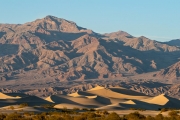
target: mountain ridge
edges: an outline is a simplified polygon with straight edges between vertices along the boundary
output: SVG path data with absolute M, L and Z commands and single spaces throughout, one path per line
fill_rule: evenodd
M 115 78 L 126 77 L 127 74 L 132 75 L 140 74 L 157 71 L 178 62 L 180 48 L 176 46 L 171 46 L 166 43 L 151 40 L 143 36 L 139 37 L 135 37 L 123 31 L 120 31 L 112 33 L 101 34 L 93 32 L 93 31 L 79 26 L 74 22 L 52 16 L 47 16 L 44 18 L 35 20 L 35 21 L 22 24 L 0 24 L 0 79 L 4 81 L 14 79 L 21 79 L 21 75 L 28 73 L 30 74 L 36 72 L 43 78 L 48 76 L 53 79 L 63 81 L 93 79 Z

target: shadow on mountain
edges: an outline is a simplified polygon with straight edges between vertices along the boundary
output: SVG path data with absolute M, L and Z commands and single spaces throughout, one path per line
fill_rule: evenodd
M 167 42 L 162 42 L 171 46 L 180 46 L 180 39 L 174 39 L 176 40 L 172 40 Z
M 155 88 L 162 87 L 170 85 L 170 84 L 161 83 L 157 82 L 145 82 L 141 83 L 141 85 L 149 88 Z
M 19 45 L 11 44 L 0 44 L 0 57 L 8 55 L 17 54 L 19 47 Z
M 151 61 L 154 60 L 158 65 L 156 70 L 161 70 L 159 69 L 165 68 L 169 66 L 178 61 L 179 55 L 179 51 L 172 52 L 154 51 L 156 50 L 141 51 L 140 53 L 140 51 L 130 47 L 131 46 L 124 46 L 124 42 L 122 41 L 115 42 L 113 41 L 106 41 L 101 39 L 100 42 L 100 44 L 106 48 L 107 52 L 111 54 L 115 57 L 119 57 L 123 59 L 124 61 L 124 63 L 130 63 L 134 65 L 134 66 L 138 66 L 138 68 L 142 68 L 136 71 L 137 73 L 150 72 L 154 71 L 155 69 L 150 66 L 151 65 Z M 142 63 L 135 60 L 135 58 L 141 60 L 142 62 Z M 105 55 L 104 57 L 106 57 Z
M 46 43 L 51 43 L 49 42 L 60 40 L 69 41 L 74 40 L 88 33 L 84 32 L 78 33 L 68 33 L 56 31 L 49 31 L 50 33 L 50 35 L 45 34 L 37 32 L 35 33 L 34 34 L 40 38 L 45 40 Z
M 0 32 L 0 38 L 7 33 L 5 32 Z

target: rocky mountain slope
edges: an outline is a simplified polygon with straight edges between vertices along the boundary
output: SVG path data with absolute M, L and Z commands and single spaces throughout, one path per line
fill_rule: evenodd
M 178 79 L 180 76 L 180 62 L 178 62 L 174 64 L 164 69 L 163 69 L 159 72 L 155 74 L 155 76 L 159 76 L 169 79 Z
M 179 61 L 180 53 L 180 48 L 177 46 L 168 45 L 167 43 L 162 43 L 151 40 L 143 36 L 139 37 L 135 37 L 123 31 L 113 32 L 115 33 L 99 34 L 85 28 L 80 27 L 74 22 L 52 16 L 47 16 L 44 18 L 35 20 L 35 21 L 22 24 L 0 24 L 0 80 L 4 81 L 9 80 L 20 79 L 25 74 L 30 73 L 30 79 L 44 79 L 50 77 L 55 80 L 65 81 L 76 80 L 93 79 L 116 78 L 156 71 L 167 67 Z M 39 77 L 35 77 L 33 73 L 37 73 Z

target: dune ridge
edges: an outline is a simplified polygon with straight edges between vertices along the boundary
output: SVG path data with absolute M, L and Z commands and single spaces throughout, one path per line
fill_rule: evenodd
M 160 108 L 167 107 L 165 106 L 170 105 L 180 108 L 180 104 L 176 104 L 178 100 L 173 98 L 173 99 L 170 98 L 163 94 L 159 95 L 154 97 L 145 95 L 141 93 L 140 93 L 130 90 L 120 87 L 114 87 L 106 88 L 101 86 L 97 86 L 87 91 L 78 91 L 74 93 L 65 95 L 53 95 L 49 101 L 56 103 L 55 108 L 61 108 L 65 107 L 70 108 L 76 107 L 81 108 L 93 108 L 97 109 L 116 110 L 122 110 L 132 108 L 139 108 L 151 110 L 157 110 Z M 48 98 L 45 99 L 49 99 L 49 96 Z
M 16 96 L 17 97 L 10 96 L 0 92 L 0 99 L 20 99 L 22 97 Z
M 103 110 L 105 109 L 109 111 L 120 110 L 128 110 L 131 108 L 140 109 L 138 108 L 149 110 L 157 110 L 160 108 L 180 108 L 180 102 L 178 99 L 172 98 L 164 94 L 161 94 L 157 96 L 151 97 L 153 96 L 148 96 L 131 90 L 120 87 L 111 87 L 107 88 L 99 86 L 97 86 L 87 91 L 77 91 L 74 93 L 64 95 L 60 94 L 51 95 L 48 97 L 43 99 L 35 96 L 25 95 L 20 96 L 22 97 L 15 96 L 19 94 L 15 94 L 7 95 L 4 93 L 0 93 L 0 106 L 2 109 L 5 108 L 9 108 L 9 106 L 15 105 L 19 105 L 22 103 L 26 103 L 28 104 L 30 108 L 27 108 L 27 110 L 34 110 L 31 107 L 44 105 L 51 104 L 55 105 L 54 108 L 59 109 L 65 108 L 69 109 L 78 108 L 82 109 L 83 108 L 92 108 L 96 109 Z

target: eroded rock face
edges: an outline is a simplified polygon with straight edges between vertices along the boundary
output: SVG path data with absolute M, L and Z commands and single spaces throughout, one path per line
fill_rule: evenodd
M 37 79 L 42 78 L 51 77 L 57 80 L 64 81 L 76 80 L 93 79 L 115 78 L 124 76 L 150 72 L 159 70 L 163 68 L 167 67 L 178 61 L 178 57 L 180 57 L 179 48 L 175 46 L 171 46 L 155 41 L 149 39 L 145 37 L 134 37 L 126 32 L 120 31 L 113 33 L 106 34 L 102 35 L 94 32 L 90 30 L 77 26 L 74 22 L 52 16 L 47 16 L 47 17 L 23 24 L 0 24 L 0 74 L 2 74 L 1 80 L 7 80 L 7 78 L 2 76 L 5 74 L 9 74 L 9 79 L 20 79 L 19 76 L 24 74 L 24 72 L 29 72 L 34 71 L 39 74 L 40 77 L 33 77 L 34 73 L 30 76 Z
M 159 72 L 154 75 L 157 76 L 163 77 L 169 79 L 176 79 L 180 77 L 180 61 L 176 63 L 164 69 L 163 69 Z

